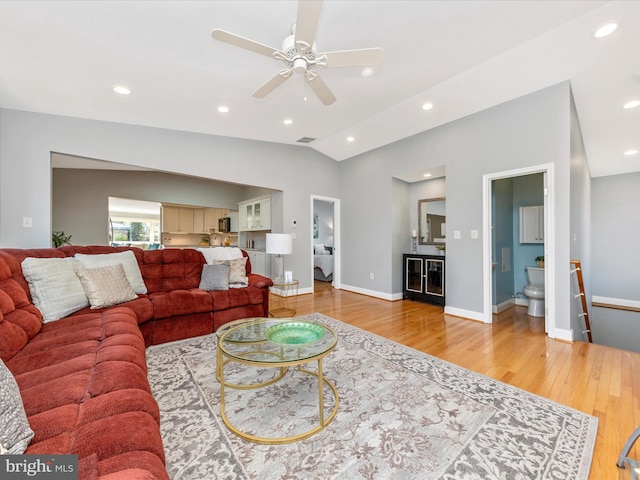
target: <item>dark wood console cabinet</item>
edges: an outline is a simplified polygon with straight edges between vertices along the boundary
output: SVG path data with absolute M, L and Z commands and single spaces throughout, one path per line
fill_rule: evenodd
M 440 255 L 403 254 L 403 298 L 415 300 L 444 306 L 445 302 L 445 257 Z

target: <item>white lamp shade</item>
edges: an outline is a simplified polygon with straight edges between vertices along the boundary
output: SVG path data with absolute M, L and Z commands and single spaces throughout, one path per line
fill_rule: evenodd
M 266 233 L 266 253 L 273 254 L 292 254 L 292 235 L 286 234 Z

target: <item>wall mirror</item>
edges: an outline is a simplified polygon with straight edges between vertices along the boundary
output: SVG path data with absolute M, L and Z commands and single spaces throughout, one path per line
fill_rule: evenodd
M 445 213 L 445 197 L 426 199 L 418 200 L 419 229 L 418 238 L 418 243 L 422 245 L 432 245 L 445 243 L 445 233 L 446 235 L 445 222 L 446 218 Z

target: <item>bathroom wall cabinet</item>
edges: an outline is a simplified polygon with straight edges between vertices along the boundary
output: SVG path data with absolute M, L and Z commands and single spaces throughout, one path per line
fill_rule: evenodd
M 544 206 L 526 206 L 524 207 L 520 207 L 520 243 L 544 243 Z
M 445 305 L 445 257 L 440 255 L 403 254 L 403 298 L 415 300 L 440 305 Z

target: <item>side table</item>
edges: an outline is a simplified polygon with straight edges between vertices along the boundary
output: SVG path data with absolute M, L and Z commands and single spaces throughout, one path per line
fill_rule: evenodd
M 277 318 L 286 318 L 296 316 L 298 287 L 299 283 L 296 279 L 289 282 L 274 282 L 271 292 L 270 305 L 269 316 Z

